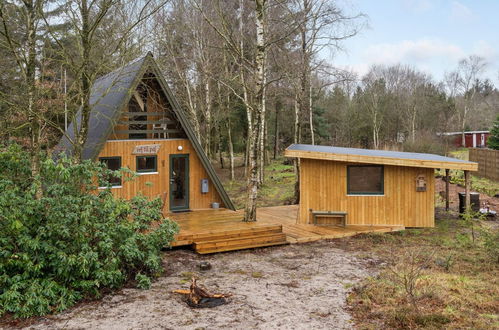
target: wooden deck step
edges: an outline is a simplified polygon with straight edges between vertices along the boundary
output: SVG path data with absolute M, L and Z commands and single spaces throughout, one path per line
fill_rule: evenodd
M 237 238 L 252 237 L 256 235 L 278 233 L 282 233 L 282 225 L 277 224 L 275 225 L 267 225 L 255 226 L 246 228 L 242 228 L 238 227 L 231 229 L 222 228 L 217 230 L 216 228 L 208 231 L 197 233 L 190 233 L 180 234 L 176 237 L 176 241 L 190 241 L 194 242 L 213 241 L 221 239 L 228 239 Z
M 223 238 L 215 240 L 197 242 L 194 242 L 195 251 L 201 254 L 229 251 L 268 246 L 288 244 L 285 234 L 281 232 L 279 233 L 256 233 L 252 236 L 239 237 L 233 238 Z

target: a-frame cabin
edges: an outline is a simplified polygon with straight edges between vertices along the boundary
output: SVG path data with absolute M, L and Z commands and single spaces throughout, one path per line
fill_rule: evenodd
M 148 55 L 100 78 L 93 84 L 90 102 L 91 108 L 88 136 L 82 152 L 82 158 L 103 161 L 111 170 L 126 167 L 139 174 L 132 182 L 111 177 L 112 192 L 117 196 L 128 199 L 140 193 L 151 198 L 160 197 L 164 202 L 163 213 L 177 222 L 181 228 L 171 246 L 193 246 L 198 253 L 209 253 L 294 243 L 349 236 L 364 232 L 399 230 L 398 226 L 381 226 L 373 227 L 350 225 L 329 228 L 306 223 L 297 223 L 298 207 L 293 205 L 264 208 L 258 209 L 258 221 L 253 223 L 243 222 L 243 210 L 236 211 L 194 133 L 186 115 L 177 103 L 152 56 Z M 73 149 L 74 125 L 80 125 L 81 117 L 79 113 L 76 117 L 76 123 L 72 123 L 56 148 L 56 152 L 72 153 Z M 214 203 L 218 203 L 221 209 L 211 209 Z M 197 212 L 179 212 L 189 210 Z
M 130 182 L 116 178 L 111 179 L 113 193 L 117 196 L 128 199 L 140 193 L 148 197 L 159 197 L 164 201 L 164 213 L 179 211 L 206 209 L 216 206 L 234 210 L 233 205 L 197 139 L 186 116 L 175 99 L 151 54 L 149 54 L 96 80 L 92 89 L 90 103 L 92 107 L 89 122 L 88 138 L 82 153 L 84 159 L 99 160 L 107 164 L 110 169 L 128 168 L 138 173 L 138 177 Z M 70 142 L 74 135 L 73 122 L 55 150 L 71 154 L 73 148 Z M 80 125 L 81 114 L 77 114 L 76 121 Z

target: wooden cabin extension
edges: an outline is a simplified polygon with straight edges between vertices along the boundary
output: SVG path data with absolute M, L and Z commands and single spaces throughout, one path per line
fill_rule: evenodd
M 285 150 L 285 156 L 300 158 L 300 207 L 298 223 L 307 224 L 317 224 L 338 223 L 337 217 L 329 219 L 328 215 L 345 214 L 340 224 L 357 225 L 419 227 L 434 227 L 435 189 L 434 170 L 438 168 L 464 170 L 466 173 L 477 170 L 477 163 L 436 155 L 387 151 L 305 145 L 292 145 Z
M 347 189 L 348 168 L 354 163 L 334 162 L 325 160 L 303 159 L 301 163 L 300 190 L 300 223 L 313 223 L 310 210 L 335 211 L 341 211 L 347 214 L 347 222 L 365 225 L 394 225 L 412 227 L 418 227 L 433 226 L 434 220 L 434 177 L 432 169 L 424 169 L 386 165 L 372 168 L 381 170 L 383 174 L 383 193 L 377 194 L 367 192 L 363 194 L 348 194 Z M 427 183 L 427 191 L 418 193 L 415 188 L 415 179 L 418 175 L 425 176 Z M 368 171 L 369 167 L 358 167 L 359 170 Z

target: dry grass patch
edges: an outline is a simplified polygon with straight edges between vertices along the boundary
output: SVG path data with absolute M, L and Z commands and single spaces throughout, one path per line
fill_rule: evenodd
M 469 230 L 462 220 L 450 219 L 439 221 L 435 229 L 409 230 L 388 235 L 372 234 L 359 236 L 351 239 L 345 244 L 347 248 L 358 249 L 374 253 L 387 263 L 381 270 L 378 276 L 366 280 L 359 285 L 355 286 L 348 300 L 357 325 L 361 328 L 372 329 L 382 326 L 393 328 L 475 328 L 484 329 L 499 328 L 499 289 L 498 285 L 499 265 L 496 259 L 487 250 L 485 244 L 485 235 L 479 235 L 474 243 L 468 238 L 462 238 L 470 235 Z M 497 232 L 497 227 L 486 231 L 490 234 L 490 230 Z

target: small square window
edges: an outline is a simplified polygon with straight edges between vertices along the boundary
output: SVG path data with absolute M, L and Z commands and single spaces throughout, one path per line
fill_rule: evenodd
M 347 193 L 351 195 L 384 195 L 384 167 L 381 165 L 353 165 L 347 167 Z
M 102 157 L 98 160 L 102 163 L 106 165 L 109 170 L 116 171 L 120 169 L 121 167 L 121 157 Z M 111 185 L 112 186 L 121 186 L 121 182 L 122 184 L 121 178 L 113 175 L 109 175 L 106 179 Z
M 136 159 L 136 170 L 138 173 L 157 172 L 157 156 L 137 156 Z

